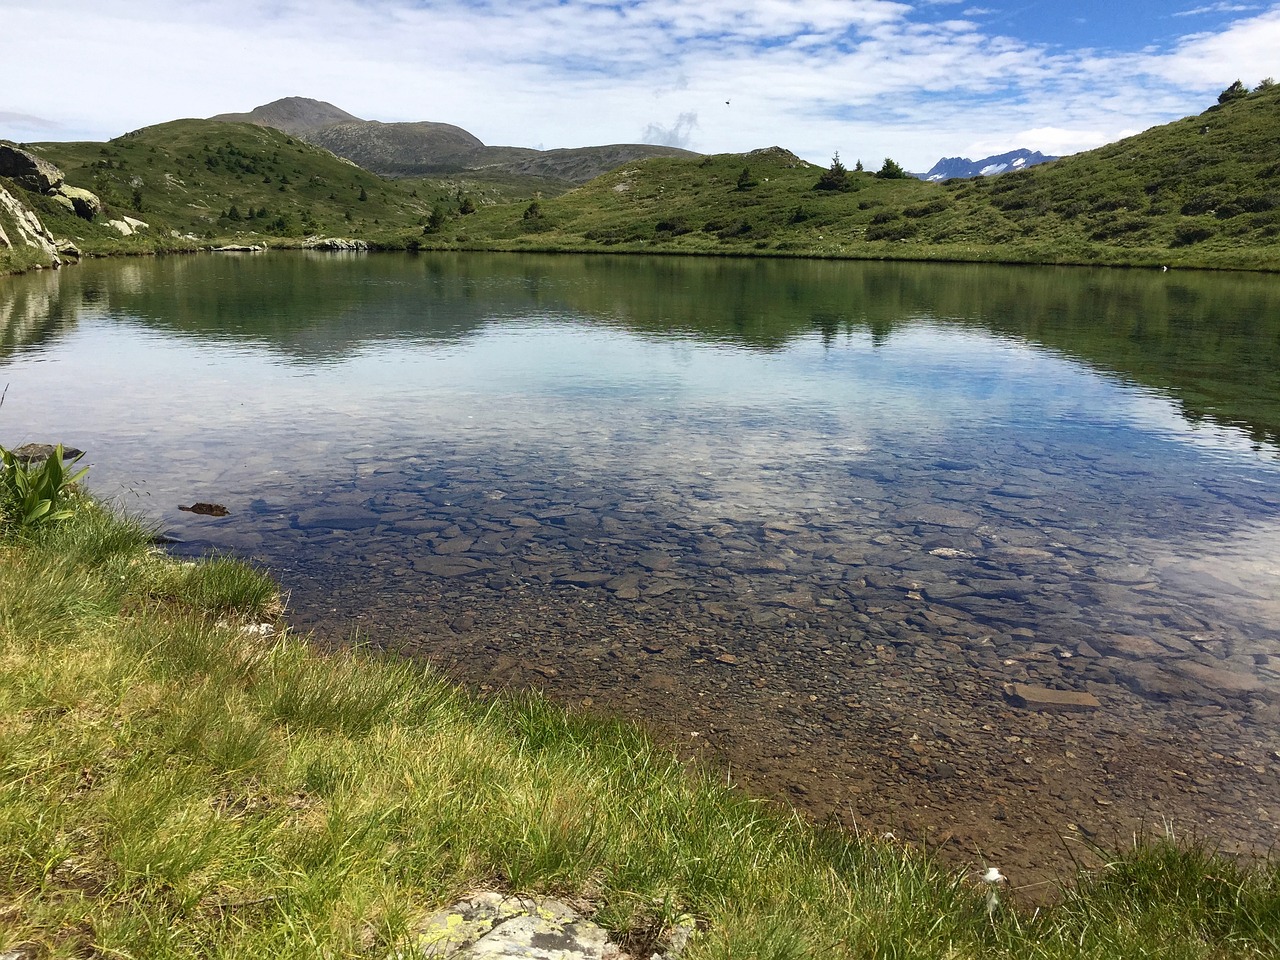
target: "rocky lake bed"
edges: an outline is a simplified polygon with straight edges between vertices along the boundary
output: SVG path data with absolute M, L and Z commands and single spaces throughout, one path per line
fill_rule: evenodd
M 262 497 L 248 504 L 234 534 L 190 527 L 185 533 L 266 557 L 290 591 L 293 619 L 328 643 L 366 641 L 431 662 L 479 691 L 535 687 L 574 707 L 635 718 L 688 755 L 703 758 L 747 789 L 785 800 L 818 819 L 924 842 L 951 860 L 999 865 L 1017 883 L 1037 884 L 1145 831 L 1202 836 L 1240 853 L 1266 851 L 1280 835 L 1280 597 L 1267 591 L 1277 568 L 1230 562 L 1236 539 L 1205 536 L 1201 556 L 1171 555 L 1139 532 L 1150 522 L 1131 504 L 1134 544 L 1087 536 L 1079 522 L 1065 522 L 1061 467 L 996 473 L 975 463 L 949 462 L 938 484 L 936 466 L 886 462 L 842 476 L 843 496 L 798 510 L 745 520 L 714 517 L 719 498 L 768 500 L 768 488 L 724 489 L 708 477 L 705 495 L 675 505 L 676 489 L 620 492 L 594 489 L 588 474 L 558 477 L 554 486 L 522 479 L 533 462 L 508 461 L 505 476 L 477 466 L 472 451 L 435 449 L 432 458 L 350 457 L 349 479 L 300 509 Z M 1272 495 L 1222 487 L 1218 497 L 1223 522 L 1243 496 L 1275 511 Z M 1107 479 L 1106 461 L 1082 459 L 1075 474 Z M 805 483 L 819 491 L 832 479 L 817 465 Z M 1126 506 L 1098 503 L 1114 524 Z M 1211 509 L 1194 522 L 1212 531 Z
M 325 644 L 368 643 L 429 662 L 482 694 L 535 687 L 572 708 L 634 719 L 731 782 L 842 826 L 924 843 L 954 863 L 997 866 L 1027 894 L 1147 832 L 1200 837 L 1228 852 L 1265 853 L 1280 839 L 1280 394 L 1275 288 L 1254 278 L 913 265 L 703 262 L 642 258 L 271 256 L 99 264 L 6 282 L 0 315 L 14 339 L 0 349 L 6 443 L 59 440 L 86 450 L 90 489 L 157 524 L 179 555 L 230 552 L 264 566 L 289 594 L 289 619 Z

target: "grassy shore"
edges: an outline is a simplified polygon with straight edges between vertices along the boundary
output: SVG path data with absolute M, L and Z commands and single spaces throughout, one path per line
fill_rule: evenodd
M 0 531 L 0 950 L 40 957 L 371 957 L 392 954 L 420 915 L 478 884 L 582 899 L 598 921 L 638 948 L 680 918 L 695 918 L 702 930 L 687 954 L 690 958 L 909 957 L 1280 957 L 1280 862 L 1247 869 L 1196 848 L 1166 843 L 1137 846 L 1039 912 L 1018 906 L 1006 891 L 992 909 L 986 886 L 896 842 L 815 829 L 783 810 L 732 791 L 625 724 L 575 715 L 533 695 L 477 700 L 421 667 L 361 651 L 321 654 L 283 625 L 277 590 L 268 577 L 226 557 L 185 564 L 156 551 L 147 527 L 78 497 L 70 520 Z

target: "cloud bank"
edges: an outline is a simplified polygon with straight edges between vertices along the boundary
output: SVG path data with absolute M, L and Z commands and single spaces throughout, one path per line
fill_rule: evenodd
M 1280 3 L 1190 5 L 1159 18 L 1168 39 L 1113 49 L 1069 49 L 1018 39 L 992 4 L 883 0 L 641 0 L 620 3 L 603 0 L 360 0 L 275 0 L 266 4 L 244 0 L 137 0 L 126 5 L 95 0 L 0 0 L 0 60 L 11 66 L 0 94 L 0 136 L 104 139 L 161 120 L 242 110 L 291 94 L 323 99 L 370 120 L 437 120 L 462 125 L 488 143 L 557 147 L 648 140 L 709 152 L 741 151 L 777 144 L 824 164 L 834 152 L 875 165 L 889 155 L 913 169 L 927 169 L 941 154 L 979 154 L 1022 146 L 1057 153 L 1077 151 L 1203 109 L 1237 76 L 1250 85 L 1275 73 L 1280 40 Z M 77 57 L 58 59 L 56 80 L 45 70 L 51 17 L 76 24 Z

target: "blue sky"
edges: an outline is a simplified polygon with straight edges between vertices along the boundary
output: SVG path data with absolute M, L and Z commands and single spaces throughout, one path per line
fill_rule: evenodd
M 463 126 L 489 144 L 552 148 L 621 142 L 664 142 L 704 152 L 735 152 L 777 144 L 822 164 L 834 153 L 878 165 L 886 155 L 920 171 L 945 154 L 978 157 L 1022 146 L 1058 154 L 1083 150 L 1204 109 L 1237 76 L 1251 86 L 1266 76 L 1280 76 L 1280 0 L 972 0 L 528 0 L 505 3 L 432 0 L 0 0 L 0 62 L 7 64 L 0 92 L 0 138 L 19 140 L 105 139 L 163 120 L 243 110 L 291 94 L 325 100 L 368 120 L 439 120 Z

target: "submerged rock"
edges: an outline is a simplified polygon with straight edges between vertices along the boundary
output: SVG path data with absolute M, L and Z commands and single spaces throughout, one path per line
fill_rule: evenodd
M 57 448 L 53 445 L 47 444 L 27 443 L 11 451 L 17 460 L 24 463 L 29 463 L 43 461 L 53 456 Z M 63 460 L 71 460 L 83 456 L 83 451 L 73 447 L 63 447 Z
M 189 506 L 178 506 L 179 510 L 205 516 L 222 517 L 228 516 L 230 512 L 226 507 L 220 504 L 203 502 L 196 502 Z
M 1012 682 L 1005 687 L 1006 696 L 1014 705 L 1028 709 L 1043 711 L 1070 712 L 1086 712 L 1099 708 L 1100 703 L 1096 697 L 1087 692 L 1067 691 Z

